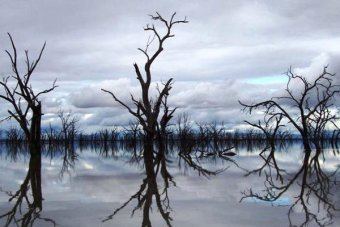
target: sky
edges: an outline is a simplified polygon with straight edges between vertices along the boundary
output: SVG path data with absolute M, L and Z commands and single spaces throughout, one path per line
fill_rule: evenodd
M 340 3 L 334 0 L 326 1 L 231 1 L 227 0 L 205 1 L 127 1 L 56 0 L 52 1 L 34 0 L 0 0 L 0 77 L 9 75 L 11 68 L 4 50 L 11 48 L 6 32 L 11 33 L 20 51 L 22 63 L 25 49 L 29 50 L 33 58 L 46 40 L 47 46 L 42 59 L 32 79 L 33 88 L 38 91 L 44 89 L 57 77 L 59 88 L 43 97 L 43 125 L 59 123 L 56 114 L 60 108 L 71 112 L 79 117 L 82 130 L 91 131 L 115 125 L 125 125 L 132 119 L 125 110 L 113 101 L 111 97 L 99 89 L 103 88 L 114 91 L 117 96 L 129 103 L 129 92 L 138 95 L 138 85 L 133 67 L 134 61 L 142 65 L 145 60 L 137 48 L 145 46 L 149 35 L 143 29 L 144 25 L 153 23 L 148 15 L 158 12 L 168 19 L 174 11 L 178 19 L 182 19 L 186 16 L 190 23 L 176 26 L 174 30 L 175 37 L 169 40 L 165 45 L 164 51 L 153 65 L 153 86 L 172 77 L 175 82 L 169 98 L 170 105 L 179 108 L 177 114 L 185 112 L 190 115 L 192 121 L 224 121 L 229 128 L 242 127 L 244 118 L 252 118 L 242 113 L 238 100 L 252 102 L 269 98 L 283 89 L 287 79 L 282 75 L 291 65 L 294 70 L 311 78 L 321 72 L 323 66 L 328 64 L 330 72 L 338 72 L 340 56 Z M 1 101 L 0 117 L 5 117 L 7 108 L 5 102 Z M 8 128 L 11 122 L 3 122 L 1 127 Z

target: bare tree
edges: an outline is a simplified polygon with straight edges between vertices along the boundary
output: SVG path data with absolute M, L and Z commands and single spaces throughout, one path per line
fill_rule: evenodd
M 281 123 L 283 116 L 281 113 L 273 114 L 269 114 L 269 113 L 264 116 L 263 122 L 262 123 L 260 119 L 258 122 L 259 123 L 252 123 L 248 121 L 244 121 L 248 124 L 256 128 L 262 132 L 265 136 L 267 142 L 273 147 L 275 146 L 274 144 L 278 133 L 280 128 L 285 126 Z
M 197 139 L 200 141 L 208 142 L 209 140 L 209 124 L 208 124 L 205 122 L 196 122 L 197 130 L 198 130 L 197 135 Z
M 58 112 L 58 116 L 61 121 L 61 127 L 62 125 L 61 133 L 64 140 L 64 141 L 69 142 L 73 142 L 78 132 L 77 124 L 79 121 L 78 117 L 72 115 L 71 111 L 70 111 L 67 113 L 66 114 L 63 110 L 59 110 Z
M 10 60 L 13 74 L 5 77 L 0 82 L 0 86 L 4 92 L 0 95 L 0 99 L 4 100 L 12 106 L 13 110 L 8 110 L 9 116 L 8 118 L 12 118 L 18 122 L 25 135 L 25 136 L 31 147 L 31 153 L 34 150 L 39 150 L 39 148 L 33 150 L 33 147 L 40 146 L 41 132 L 41 122 L 42 110 L 41 101 L 39 100 L 39 96 L 50 92 L 56 88 L 56 79 L 50 88 L 37 92 L 33 90 L 31 82 L 32 75 L 41 59 L 46 43 L 42 47 L 36 60 L 30 61 L 28 50 L 25 50 L 25 56 L 26 70 L 22 74 L 19 69 L 17 50 L 11 35 L 8 33 L 12 48 L 12 52 L 5 50 Z
M 173 115 L 177 108 L 170 109 L 167 102 L 168 96 L 166 96 L 165 96 L 163 101 L 162 99 L 163 110 L 163 114 L 161 119 L 159 125 L 157 125 L 158 132 L 158 136 L 160 140 L 165 140 L 168 138 L 168 134 L 170 134 L 169 130 L 167 129 L 169 125 L 170 120 L 173 118 Z
M 51 122 L 46 130 L 45 128 L 45 138 L 48 142 L 50 144 L 53 142 L 60 140 L 60 135 L 58 134 L 60 134 L 51 124 Z
M 177 121 L 177 132 L 178 136 L 181 141 L 185 141 L 190 138 L 191 138 L 193 133 L 192 124 L 191 124 L 189 115 L 187 113 L 183 113 L 179 115 L 178 114 Z
M 14 143 L 18 143 L 24 140 L 23 132 L 19 129 L 14 127 L 10 128 L 6 131 L 7 142 Z
M 311 82 L 305 77 L 294 73 L 291 68 L 285 74 L 288 78 L 288 80 L 285 91 L 286 95 L 269 99 L 255 104 L 246 104 L 239 101 L 242 106 L 250 113 L 255 110 L 259 109 L 263 109 L 266 114 L 280 114 L 297 129 L 301 136 L 306 150 L 311 150 L 311 138 L 315 138 L 319 141 L 319 137 L 323 132 L 326 127 L 335 123 L 338 118 L 331 110 L 334 104 L 335 97 L 340 94 L 340 85 L 334 84 L 333 79 L 335 75 L 328 72 L 327 66 L 323 68 L 323 72 L 319 75 Z M 303 85 L 302 92 L 293 91 L 292 84 L 299 84 L 299 83 Z
M 163 84 L 163 88 L 158 88 L 158 96 L 154 99 L 150 97 L 150 87 L 152 80 L 152 75 L 151 68 L 154 62 L 164 49 L 164 44 L 169 38 L 174 37 L 172 30 L 175 25 L 189 22 L 185 19 L 181 20 L 176 20 L 175 17 L 176 13 L 173 13 L 169 21 L 165 19 L 156 11 L 156 15 L 150 15 L 152 20 L 159 22 L 164 26 L 166 31 L 165 34 L 161 34 L 154 25 L 148 25 L 143 29 L 148 32 L 151 32 L 153 37 L 149 39 L 144 49 L 138 48 L 146 57 L 146 61 L 144 65 L 144 77 L 138 64 L 134 62 L 134 67 L 137 78 L 141 87 L 142 94 L 142 98 L 138 100 L 132 94 L 131 97 L 132 101 L 136 109 L 135 110 L 127 104 L 120 100 L 113 92 L 103 89 L 101 90 L 110 94 L 116 102 L 120 104 L 128 110 L 130 114 L 137 118 L 144 131 L 147 141 L 153 140 L 156 135 L 157 131 L 158 120 L 160 116 L 160 111 L 162 107 L 162 103 L 169 93 L 172 87 L 172 78 Z M 156 50 L 152 53 L 150 53 L 149 48 L 154 41 L 157 41 Z
M 225 129 L 224 124 L 222 121 L 220 125 L 215 121 L 208 124 L 208 136 L 212 138 L 213 141 L 215 146 L 217 146 L 217 142 L 222 139 L 225 132 Z
M 135 144 L 140 136 L 140 126 L 138 121 L 130 121 L 128 125 L 129 126 L 124 127 L 124 139 L 128 141 L 130 141 Z

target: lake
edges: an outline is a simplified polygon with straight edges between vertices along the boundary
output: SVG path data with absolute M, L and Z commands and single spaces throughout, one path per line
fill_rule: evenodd
M 321 226 L 325 225 L 340 226 L 340 212 L 335 210 L 340 207 L 340 187 L 337 181 L 340 158 L 339 150 L 329 145 L 320 151 L 305 152 L 300 142 L 281 144 L 272 147 L 257 143 L 221 144 L 171 144 L 165 149 L 154 149 L 153 153 L 148 146 L 119 142 L 112 144 L 103 144 L 43 145 L 41 157 L 31 157 L 25 146 L 0 143 L 0 215 L 13 210 L 17 204 L 18 196 L 8 201 L 23 185 L 27 176 L 40 170 L 37 165 L 41 166 L 41 179 L 23 190 L 21 214 L 18 206 L 12 217 L 10 227 L 23 220 L 35 226 L 89 226 L 257 226 L 298 226 L 306 224 L 310 226 Z M 32 187 L 41 187 L 42 195 L 42 211 L 30 214 L 26 204 L 26 198 L 32 201 Z M 6 215 L 0 219 L 0 225 L 3 226 L 11 215 Z

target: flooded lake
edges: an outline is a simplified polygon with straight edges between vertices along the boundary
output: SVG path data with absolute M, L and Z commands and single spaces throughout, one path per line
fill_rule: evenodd
M 335 210 L 340 207 L 340 186 L 337 182 L 340 154 L 336 148 L 327 146 L 321 151 L 304 152 L 302 145 L 297 142 L 273 147 L 262 144 L 187 145 L 179 144 L 169 145 L 165 150 L 149 152 L 150 147 L 139 144 L 135 146 L 124 143 L 106 144 L 43 145 L 42 156 L 31 157 L 26 147 L 1 143 L 0 148 L 0 215 L 6 214 L 0 220 L 1 227 L 9 220 L 9 226 L 16 226 L 15 222 L 25 222 L 34 226 L 107 226 L 264 226 L 300 226 L 306 224 L 310 226 L 321 226 L 325 225 L 340 226 L 340 212 Z M 32 203 L 32 190 L 35 186 L 42 191 L 42 211 L 35 213 L 27 209 L 26 198 Z M 22 191 L 21 211 L 17 201 L 20 195 L 15 196 L 16 191 Z M 31 179 L 30 187 L 23 187 L 27 179 Z M 33 175 L 40 170 L 41 166 L 41 183 L 39 174 Z

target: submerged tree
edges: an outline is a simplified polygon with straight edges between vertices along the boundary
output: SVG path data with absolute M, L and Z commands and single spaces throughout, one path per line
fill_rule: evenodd
M 26 68 L 24 72 L 20 72 L 18 64 L 18 59 L 16 47 L 10 34 L 8 33 L 12 48 L 12 54 L 10 51 L 6 51 L 11 63 L 12 71 L 12 75 L 4 77 L 0 83 L 0 88 L 2 88 L 2 93 L 0 94 L 0 98 L 4 100 L 12 106 L 12 110 L 8 110 L 9 115 L 7 119 L 11 118 L 18 122 L 30 146 L 32 152 L 40 149 L 35 147 L 40 145 L 41 134 L 41 126 L 42 106 L 39 98 L 42 95 L 50 92 L 56 88 L 56 79 L 50 88 L 37 92 L 33 90 L 31 82 L 32 75 L 41 59 L 46 43 L 42 47 L 36 60 L 31 61 L 29 57 L 28 50 L 25 50 L 25 58 Z
M 259 120 L 258 123 L 253 123 L 248 121 L 244 121 L 251 126 L 256 128 L 262 132 L 265 136 L 266 141 L 273 147 L 278 134 L 281 127 L 285 127 L 284 126 L 281 122 L 284 116 L 280 113 L 273 114 L 269 113 L 267 113 L 264 117 L 263 121 Z
M 75 138 L 78 133 L 78 129 L 77 124 L 79 122 L 79 118 L 77 116 L 73 116 L 71 112 L 70 111 L 67 113 L 64 111 L 60 109 L 58 112 L 58 118 L 60 119 L 61 123 L 61 136 L 65 143 L 66 142 L 74 142 Z
M 316 77 L 313 81 L 309 81 L 306 77 L 294 73 L 291 68 L 285 74 L 288 78 L 284 96 L 276 97 L 254 104 L 246 104 L 240 101 L 240 103 L 250 114 L 255 110 L 264 110 L 265 115 L 281 115 L 291 124 L 297 129 L 301 136 L 305 149 L 310 151 L 312 141 L 318 148 L 320 145 L 320 139 L 326 128 L 332 125 L 335 125 L 338 118 L 337 113 L 332 110 L 336 96 L 338 96 L 340 92 L 340 85 L 334 84 L 333 77 L 334 79 L 335 74 L 329 73 L 326 65 L 323 69 L 322 73 Z M 293 85 L 297 85 L 302 83 L 302 90 L 292 88 Z
M 27 49 L 25 52 L 26 62 L 26 69 L 24 73 L 19 72 L 18 59 L 16 47 L 10 34 L 8 34 L 11 42 L 13 52 L 6 51 L 10 59 L 13 74 L 4 78 L 0 82 L 0 86 L 2 89 L 2 93 L 0 94 L 0 98 L 6 101 L 12 106 L 12 110 L 8 110 L 9 115 L 7 119 L 12 118 L 18 122 L 23 132 L 28 143 L 31 156 L 30 169 L 26 178 L 19 191 L 13 195 L 10 200 L 17 199 L 17 204 L 10 213 L 6 214 L 0 217 L 9 216 L 8 223 L 10 223 L 13 217 L 12 212 L 15 215 L 17 207 L 22 205 L 21 204 L 24 199 L 28 204 L 29 210 L 33 213 L 39 213 L 42 209 L 41 171 L 41 146 L 40 142 L 41 138 L 41 125 L 42 107 L 40 99 L 39 101 L 40 96 L 50 92 L 56 88 L 55 80 L 50 88 L 37 92 L 33 90 L 30 79 L 32 78 L 33 73 L 41 59 L 46 44 L 44 44 L 36 60 L 31 61 Z M 33 199 L 33 203 L 29 202 L 26 195 L 29 185 L 32 191 Z M 22 222 L 30 223 L 32 221 L 25 216 Z
M 151 68 L 153 63 L 164 49 L 164 44 L 169 38 L 174 37 L 172 30 L 176 24 L 188 23 L 187 19 L 177 20 L 175 18 L 176 13 L 173 13 L 170 20 L 166 20 L 158 13 L 155 15 L 151 15 L 151 19 L 161 23 L 165 28 L 165 34 L 161 34 L 157 28 L 153 25 L 148 25 L 143 29 L 148 32 L 151 32 L 153 37 L 149 39 L 144 49 L 138 48 L 146 57 L 146 61 L 144 65 L 144 76 L 138 64 L 134 62 L 134 67 L 137 78 L 141 87 L 142 96 L 141 99 L 137 99 L 132 95 L 130 96 L 135 107 L 135 110 L 118 98 L 113 92 L 103 89 L 101 90 L 110 94 L 116 102 L 120 104 L 128 110 L 130 114 L 137 118 L 144 131 L 147 141 L 152 141 L 157 134 L 157 129 L 165 126 L 160 126 L 159 118 L 166 120 L 171 119 L 175 109 L 171 110 L 168 109 L 166 99 L 172 87 L 172 77 L 165 84 L 164 82 L 162 89 L 157 86 L 158 96 L 154 98 L 150 98 L 150 88 L 152 80 L 152 73 Z M 150 53 L 149 48 L 154 41 L 157 41 L 156 50 L 152 53 Z M 167 110 L 163 112 L 168 116 L 160 116 L 161 110 L 163 108 Z

